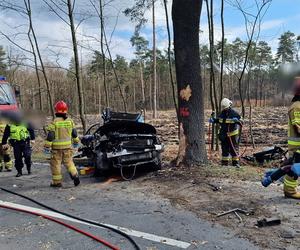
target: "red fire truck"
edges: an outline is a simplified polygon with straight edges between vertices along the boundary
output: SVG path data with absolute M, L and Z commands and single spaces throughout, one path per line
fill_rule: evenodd
M 20 92 L 19 91 L 19 90 L 10 83 L 8 82 L 4 76 L 0 76 L 0 111 L 16 111 L 20 108 L 18 108 L 18 104 L 16 96 L 18 96 Z

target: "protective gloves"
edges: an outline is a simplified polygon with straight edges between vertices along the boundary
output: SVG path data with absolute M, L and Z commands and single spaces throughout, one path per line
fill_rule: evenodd
M 45 155 L 50 155 L 51 153 L 51 149 L 47 147 L 44 147 L 43 152 Z

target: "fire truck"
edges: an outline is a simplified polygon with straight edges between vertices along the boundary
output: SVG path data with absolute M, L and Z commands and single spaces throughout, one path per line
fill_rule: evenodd
M 14 86 L 14 85 L 8 82 L 4 76 L 0 76 L 0 112 L 3 112 L 16 111 L 19 109 L 17 99 L 16 97 L 20 95 L 20 92 L 18 86 Z

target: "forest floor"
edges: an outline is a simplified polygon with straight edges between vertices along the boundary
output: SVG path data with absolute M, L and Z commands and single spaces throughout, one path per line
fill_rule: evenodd
M 200 218 L 217 225 L 221 225 L 233 231 L 235 236 L 247 239 L 262 249 L 297 249 L 300 243 L 300 228 L 299 221 L 300 213 L 299 209 L 300 203 L 295 200 L 285 199 L 282 192 L 282 184 L 274 184 L 267 188 L 261 187 L 260 180 L 265 170 L 271 166 L 257 166 L 244 163 L 240 169 L 219 166 L 219 152 L 208 152 L 211 161 L 210 165 L 181 168 L 172 167 L 170 162 L 176 158 L 178 147 L 176 120 L 175 112 L 169 111 L 159 112 L 158 120 L 146 117 L 146 121 L 155 126 L 161 139 L 165 145 L 165 151 L 163 155 L 163 169 L 157 172 L 139 176 L 134 182 L 138 186 L 143 187 L 143 190 L 169 200 L 174 207 L 194 213 Z M 286 143 L 287 127 L 287 108 L 283 107 L 273 108 L 254 108 L 253 113 L 252 129 L 256 148 L 252 147 L 248 120 L 245 121 L 241 146 L 241 154 L 250 155 L 267 147 L 278 145 L 284 147 Z M 273 218 L 281 218 L 281 224 L 276 226 L 259 228 L 255 225 L 258 219 Z M 242 222 L 234 213 L 217 218 L 218 214 L 235 208 L 239 208 L 252 212 L 248 215 L 241 214 Z M 94 123 L 99 117 L 92 116 L 88 118 L 90 124 Z M 208 110 L 205 117 L 210 115 Z M 210 137 L 206 134 L 207 142 Z M 209 131 L 208 124 L 205 131 Z
M 224 167 L 219 166 L 220 153 L 208 150 L 211 165 L 186 168 L 169 167 L 168 163 L 176 157 L 178 147 L 176 136 L 175 113 L 163 112 L 157 120 L 150 120 L 157 128 L 166 146 L 164 157 L 166 167 L 157 173 L 153 173 L 139 181 L 148 187 L 150 191 L 170 200 L 173 205 L 195 213 L 200 217 L 217 224 L 230 228 L 239 237 L 246 238 L 261 248 L 266 249 L 298 249 L 300 241 L 299 210 L 300 202 L 284 198 L 282 190 L 282 184 L 274 184 L 266 189 L 261 186 L 260 180 L 264 172 L 271 165 L 263 166 L 250 165 L 244 162 L 242 168 Z M 252 148 L 249 124 L 247 118 L 245 122 L 241 146 L 241 154 L 250 155 L 263 149 L 275 145 L 285 148 L 287 137 L 287 107 L 272 108 L 254 108 L 253 115 L 252 128 L 256 148 Z M 281 225 L 270 227 L 257 228 L 256 224 L 257 220 L 266 218 L 281 218 Z M 217 214 L 230 210 L 235 208 L 239 208 L 253 212 L 248 215 L 241 215 L 241 222 L 234 213 L 217 218 Z M 206 112 L 206 117 L 209 117 L 209 112 Z M 205 130 L 209 131 L 208 124 Z

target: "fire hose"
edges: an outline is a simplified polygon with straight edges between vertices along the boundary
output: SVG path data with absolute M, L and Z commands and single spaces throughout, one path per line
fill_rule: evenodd
M 34 203 L 40 206 L 49 210 L 68 217 L 87 223 L 94 225 L 98 227 L 104 228 L 116 233 L 127 239 L 133 246 L 135 250 L 140 250 L 140 248 L 137 244 L 130 236 L 123 232 L 119 230 L 104 224 L 93 221 L 75 216 L 58 210 L 42 203 L 31 198 L 13 191 L 7 189 L 2 187 L 0 187 L 0 190 L 18 196 Z
M 232 148 L 236 156 L 239 157 L 240 161 L 241 159 L 241 158 L 245 153 L 247 149 L 248 140 L 247 139 L 247 135 L 246 138 L 246 142 L 245 146 L 246 145 L 244 150 L 242 154 L 239 154 L 239 152 L 237 152 L 234 144 L 233 143 L 231 136 L 228 136 L 231 148 Z M 239 133 L 241 137 L 241 133 L 243 128 L 243 124 L 241 122 L 237 123 L 240 125 L 241 129 L 240 128 L 240 133 Z M 230 132 L 229 129 L 229 125 L 228 128 L 228 132 Z
M 54 222 L 61 225 L 66 227 L 81 234 L 90 238 L 113 250 L 120 250 L 120 248 L 115 246 L 99 237 L 87 232 L 72 225 L 66 223 L 60 220 L 54 218 L 50 216 L 45 215 L 37 212 L 29 211 L 19 208 L 14 207 L 12 206 L 8 206 L 0 204 L 0 207 L 3 208 L 12 210 L 25 213 L 31 214 L 33 215 L 42 217 L 46 219 Z
M 209 151 L 209 156 L 211 159 L 212 153 L 212 145 L 209 143 L 214 143 L 210 140 L 212 140 L 212 136 L 211 127 L 212 126 L 210 122 L 209 121 L 208 130 L 208 137 Z

